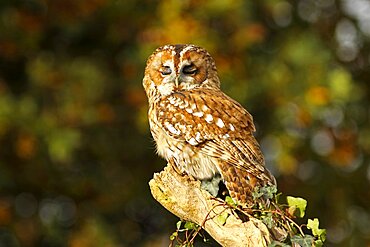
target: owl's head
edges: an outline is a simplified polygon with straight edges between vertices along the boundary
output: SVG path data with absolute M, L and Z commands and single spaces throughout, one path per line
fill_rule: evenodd
M 187 45 L 166 45 L 158 48 L 154 52 L 148 59 L 147 62 L 143 84 L 148 96 L 155 92 L 161 95 L 170 95 L 171 93 L 191 90 L 197 88 L 219 88 L 220 84 L 214 60 L 206 50 L 198 46 L 185 44 Z

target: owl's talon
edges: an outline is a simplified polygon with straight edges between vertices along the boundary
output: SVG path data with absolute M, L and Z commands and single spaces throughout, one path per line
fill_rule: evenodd
M 181 176 L 184 176 L 185 172 L 180 170 L 173 160 L 172 159 L 168 161 L 168 163 L 177 174 Z

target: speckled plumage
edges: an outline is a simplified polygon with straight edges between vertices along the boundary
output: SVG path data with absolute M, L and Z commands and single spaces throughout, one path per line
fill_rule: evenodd
M 212 178 L 216 173 L 220 174 L 232 198 L 242 203 L 247 203 L 255 186 L 274 185 L 276 180 L 264 166 L 264 159 L 259 146 L 253 135 L 255 129 L 252 117 L 240 104 L 225 94 L 220 89 L 220 82 L 214 60 L 207 51 L 200 47 L 192 45 L 167 45 L 159 48 L 148 58 L 143 84 L 149 100 L 149 110 L 148 114 L 151 132 L 157 146 L 157 151 L 159 155 L 165 158 L 168 162 L 197 179 L 203 180 Z

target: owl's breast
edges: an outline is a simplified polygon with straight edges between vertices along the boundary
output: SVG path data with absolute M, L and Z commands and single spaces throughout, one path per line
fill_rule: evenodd
M 155 119 L 151 119 L 155 121 L 150 121 L 150 126 L 153 138 L 155 139 L 157 153 L 162 157 L 168 161 L 172 161 L 180 170 L 200 180 L 212 178 L 216 173 L 220 173 L 217 163 L 220 161 L 213 157 L 208 156 L 201 152 L 200 153 L 200 148 L 190 144 L 184 139 L 180 138 L 176 138 L 172 136 L 168 135 L 168 132 L 164 131 Z

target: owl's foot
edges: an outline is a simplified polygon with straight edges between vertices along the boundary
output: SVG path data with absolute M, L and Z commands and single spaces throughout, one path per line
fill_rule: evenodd
M 183 176 L 187 175 L 187 173 L 179 168 L 176 164 L 173 159 L 169 159 L 171 160 L 168 160 L 168 163 L 172 168 L 178 175 Z

